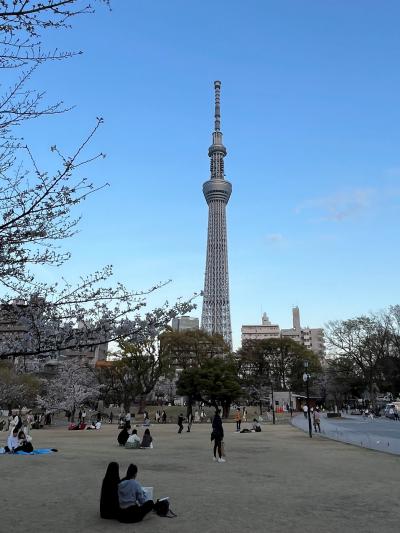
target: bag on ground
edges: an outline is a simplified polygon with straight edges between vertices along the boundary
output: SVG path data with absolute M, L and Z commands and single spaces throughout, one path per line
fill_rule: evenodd
M 154 509 L 156 513 L 158 516 L 172 518 L 177 516 L 170 508 L 169 498 L 164 498 L 162 499 L 158 499 L 154 505 Z

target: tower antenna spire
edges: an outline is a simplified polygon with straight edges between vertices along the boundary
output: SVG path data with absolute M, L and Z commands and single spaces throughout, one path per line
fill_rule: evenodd
M 221 81 L 216 80 L 215 82 L 214 80 L 215 96 L 215 131 L 220 131 L 220 125 L 221 127 L 220 120 L 221 119 L 220 112 L 220 99 Z
M 208 230 L 206 264 L 201 325 L 202 329 L 211 335 L 217 333 L 222 335 L 228 346 L 232 347 L 229 289 L 227 231 L 226 209 L 232 190 L 232 184 L 225 179 L 224 168 L 224 161 L 227 151 L 222 142 L 222 134 L 220 130 L 220 95 L 221 81 L 214 81 L 215 97 L 215 129 L 212 134 L 212 144 L 207 151 L 210 158 L 210 179 L 203 184 L 203 192 L 209 208 Z

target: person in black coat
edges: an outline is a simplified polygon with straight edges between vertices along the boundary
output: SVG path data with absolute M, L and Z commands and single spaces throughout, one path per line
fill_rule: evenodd
M 120 510 L 119 506 L 118 491 L 118 485 L 120 481 L 119 470 L 119 465 L 115 462 L 108 463 L 109 464 L 104 478 L 102 484 L 100 500 L 100 514 L 102 519 L 118 519 Z
M 126 427 L 124 427 L 120 432 L 118 435 L 117 439 L 120 446 L 125 446 L 126 443 L 129 437 L 129 433 Z
M 214 461 L 217 461 L 216 453 L 218 449 L 218 462 L 225 462 L 225 460 L 222 456 L 222 442 L 224 437 L 224 433 L 222 424 L 222 420 L 219 413 L 219 410 L 216 410 L 215 415 L 212 422 L 212 430 L 211 439 L 214 443 L 213 453 L 214 457 L 213 456 Z

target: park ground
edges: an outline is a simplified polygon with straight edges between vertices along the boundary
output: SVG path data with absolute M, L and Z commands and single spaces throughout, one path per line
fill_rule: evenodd
M 223 464 L 214 463 L 212 459 L 209 424 L 195 425 L 190 433 L 177 434 L 175 424 L 151 427 L 156 447 L 151 450 L 129 450 L 116 446 L 117 425 L 106 425 L 99 431 L 68 431 L 64 426 L 32 431 L 35 447 L 58 447 L 58 453 L 40 456 L 0 456 L 0 498 L 1 502 L 0 531 L 44 533 L 84 532 L 151 533 L 171 532 L 194 533 L 241 533 L 245 531 L 277 533 L 350 532 L 388 533 L 399 530 L 400 518 L 399 492 L 400 466 L 398 457 L 352 446 L 326 439 L 309 439 L 305 433 L 287 424 L 264 425 L 262 433 L 238 434 L 234 432 L 234 424 L 225 424 L 227 462 Z M 100 519 L 98 510 L 101 481 L 109 461 L 119 461 L 122 475 L 130 462 L 135 462 L 139 468 L 138 480 L 145 486 L 153 486 L 157 497 L 169 496 L 172 508 L 179 516 L 174 519 L 161 518 L 151 513 L 142 523 L 129 525 Z M 6 433 L 2 432 L 0 436 L 4 441 Z

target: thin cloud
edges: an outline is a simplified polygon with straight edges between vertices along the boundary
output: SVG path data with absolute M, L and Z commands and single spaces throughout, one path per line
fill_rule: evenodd
M 267 235 L 266 235 L 265 239 L 267 243 L 271 245 L 275 245 L 283 242 L 284 240 L 284 238 L 282 234 L 278 233 L 272 233 Z
M 317 213 L 317 219 L 321 221 L 331 221 L 340 222 L 347 219 L 355 217 L 364 211 L 370 208 L 377 195 L 377 190 L 373 188 L 360 188 L 334 194 L 330 196 L 316 198 L 308 200 L 296 207 L 295 212 L 298 214 L 305 211 L 313 211 Z

